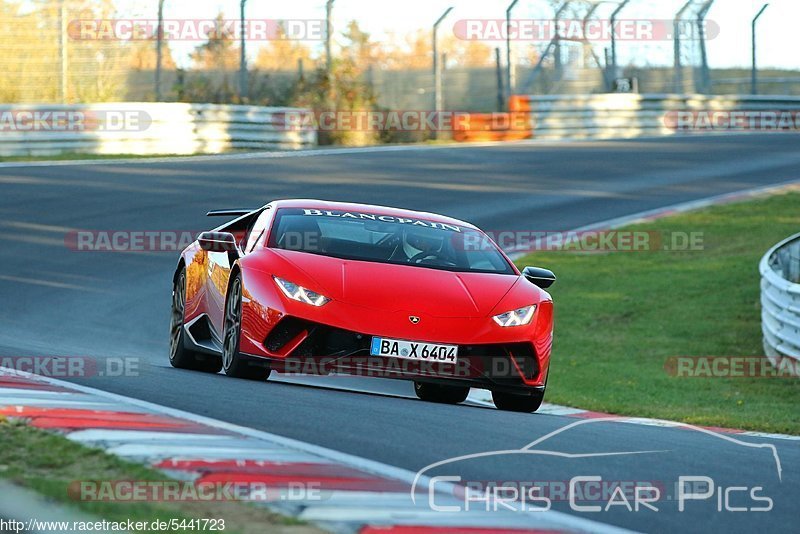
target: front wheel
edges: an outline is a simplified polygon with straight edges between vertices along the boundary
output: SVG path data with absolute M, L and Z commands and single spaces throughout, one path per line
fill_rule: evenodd
M 447 404 L 457 404 L 465 401 L 469 393 L 469 387 L 452 386 L 415 382 L 415 393 L 421 400 Z
M 271 371 L 269 367 L 250 362 L 239 352 L 241 332 L 242 298 L 242 288 L 241 275 L 237 272 L 232 278 L 226 299 L 224 324 L 223 345 L 222 366 L 226 375 L 237 378 L 262 381 L 267 379 Z
M 508 411 L 528 413 L 532 413 L 538 410 L 543 402 L 544 394 L 544 390 L 537 390 L 530 394 L 515 394 L 492 391 L 492 398 L 495 405 L 498 409 Z
M 185 310 L 186 282 L 186 269 L 182 268 L 173 285 L 170 327 L 170 352 L 169 357 L 171 365 L 176 368 L 187 369 L 211 373 L 218 373 L 222 367 L 221 357 L 206 355 L 189 350 L 185 346 L 184 314 Z

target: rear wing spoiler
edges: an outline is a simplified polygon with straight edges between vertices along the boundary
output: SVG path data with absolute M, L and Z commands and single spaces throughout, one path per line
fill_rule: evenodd
M 213 217 L 241 217 L 249 214 L 257 210 L 255 209 L 222 209 L 220 210 L 213 210 L 208 212 L 206 216 Z

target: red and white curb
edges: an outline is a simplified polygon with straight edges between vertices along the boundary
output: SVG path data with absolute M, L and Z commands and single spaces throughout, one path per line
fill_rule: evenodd
M 416 473 L 303 442 L 99 390 L 46 377 L 0 368 L 0 415 L 25 420 L 33 427 L 62 433 L 69 439 L 160 470 L 172 478 L 202 484 L 227 484 L 264 487 L 274 490 L 269 501 L 255 500 L 253 505 L 266 506 L 282 514 L 311 522 L 331 531 L 365 534 L 426 534 L 430 532 L 445 532 L 475 534 L 523 534 L 549 532 L 625 532 L 618 528 L 555 511 L 497 512 L 468 511 L 452 512 L 435 511 L 429 504 L 428 477 L 419 478 L 418 487 L 425 489 L 424 498 L 411 499 L 411 489 Z M 457 506 L 455 486 L 439 482 L 433 495 L 437 506 Z M 314 486 L 313 496 L 287 496 L 288 484 Z

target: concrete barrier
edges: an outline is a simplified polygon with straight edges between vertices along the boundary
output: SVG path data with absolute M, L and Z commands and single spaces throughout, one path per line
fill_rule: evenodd
M 766 354 L 775 365 L 779 364 L 781 359 L 786 358 L 800 360 L 800 233 L 777 244 L 766 253 L 760 261 L 762 322 L 763 343 Z
M 299 149 L 317 146 L 317 132 L 312 128 L 286 128 L 285 114 L 305 111 L 297 108 L 276 108 L 251 106 L 175 103 L 109 103 L 78 105 L 0 105 L 0 156 L 35 155 L 53 155 L 68 152 L 95 154 L 173 154 L 218 153 L 234 149 Z

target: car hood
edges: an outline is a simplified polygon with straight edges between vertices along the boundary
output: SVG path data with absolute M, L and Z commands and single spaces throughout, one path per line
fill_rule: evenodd
M 517 275 L 454 272 L 443 270 L 411 266 L 348 260 L 300 252 L 270 249 L 270 253 L 280 257 L 317 283 L 318 287 L 309 289 L 318 290 L 329 297 L 346 303 L 376 310 L 389 311 L 409 310 L 424 315 L 439 317 L 486 317 L 520 279 Z M 292 280 L 301 284 L 302 280 Z

